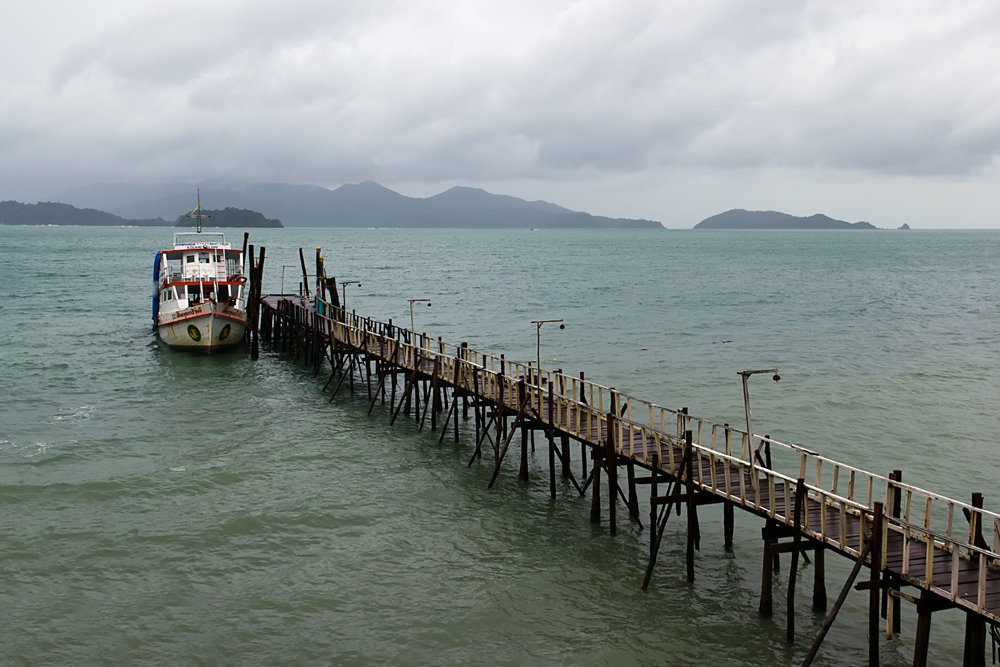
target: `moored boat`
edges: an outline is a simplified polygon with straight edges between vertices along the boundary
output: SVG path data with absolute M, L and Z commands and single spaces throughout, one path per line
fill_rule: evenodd
M 154 259 L 152 308 L 154 325 L 161 340 L 172 347 L 190 349 L 210 353 L 240 343 L 243 339 L 247 324 L 246 301 L 246 278 L 242 250 L 231 248 L 223 233 L 201 231 L 202 212 L 199 199 L 198 207 L 188 216 L 198 219 L 197 232 L 175 232 L 172 249 L 157 252 Z

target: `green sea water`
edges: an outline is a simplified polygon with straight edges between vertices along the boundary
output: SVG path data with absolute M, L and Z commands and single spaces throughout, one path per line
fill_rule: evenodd
M 527 484 L 508 465 L 491 491 L 489 464 L 466 465 L 473 449 L 470 423 L 457 444 L 401 418 L 390 428 L 388 406 L 368 412 L 367 392 L 342 393 L 330 404 L 322 391 L 326 376 L 267 350 L 253 363 L 242 349 L 208 358 L 170 350 L 157 342 L 150 323 L 152 257 L 170 243 L 170 229 L 0 227 L 0 608 L 0 664 L 586 664 L 799 664 L 825 617 L 810 610 L 811 566 L 800 564 L 796 643 L 786 644 L 784 606 L 789 561 L 783 561 L 772 619 L 757 616 L 761 557 L 760 520 L 738 513 L 734 552 L 722 547 L 721 509 L 704 507 L 695 583 L 685 581 L 683 521 L 668 527 L 650 592 L 638 592 L 648 552 L 648 530 L 620 522 L 617 536 L 589 522 L 589 503 L 561 480 L 556 501 L 548 499 L 547 453 L 539 446 Z M 255 230 L 249 242 L 267 248 L 264 292 L 298 291 L 300 247 L 309 264 L 318 245 L 329 273 L 344 281 L 347 308 L 408 327 L 410 298 L 429 298 L 413 310 L 418 331 L 524 362 L 536 358 L 536 319 L 564 318 L 566 329 L 541 329 L 541 363 L 698 416 L 738 424 L 744 419 L 739 370 L 778 367 L 783 380 L 751 379 L 754 430 L 881 474 L 901 468 L 905 481 L 963 501 L 981 491 L 990 510 L 999 508 L 1000 231 L 852 232 L 341 230 Z M 815 664 L 864 664 L 867 654 L 866 593 L 852 592 Z M 931 664 L 961 664 L 963 615 L 949 610 L 934 615 Z M 915 615 L 906 604 L 901 635 L 882 643 L 883 664 L 908 664 L 912 655 Z M 850 563 L 830 554 L 826 582 L 832 600 L 846 578 Z

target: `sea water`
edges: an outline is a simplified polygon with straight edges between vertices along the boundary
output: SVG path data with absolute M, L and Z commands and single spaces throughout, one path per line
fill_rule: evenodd
M 734 551 L 723 550 L 720 509 L 701 508 L 702 540 L 693 584 L 685 580 L 683 522 L 669 523 L 649 593 L 638 592 L 648 554 L 649 530 L 622 520 L 616 537 L 589 522 L 589 501 L 560 479 L 557 500 L 549 500 L 544 446 L 531 458 L 531 480 L 523 484 L 509 461 L 489 491 L 490 463 L 467 464 L 473 449 L 471 423 L 456 443 L 401 417 L 391 428 L 388 406 L 369 407 L 363 385 L 328 402 L 322 388 L 328 375 L 266 350 L 255 363 L 243 349 L 205 358 L 158 344 L 150 320 L 153 254 L 170 243 L 169 228 L 0 227 L 0 528 L 0 662 L 7 664 L 799 664 L 825 617 L 810 610 L 811 567 L 800 560 L 795 644 L 784 641 L 788 559 L 777 576 L 774 618 L 758 617 L 761 556 L 760 519 L 737 512 Z M 342 286 L 348 309 L 405 327 L 412 314 L 417 329 L 433 337 L 575 374 L 659 404 L 737 426 L 745 420 L 740 370 L 778 367 L 782 379 L 750 378 L 754 430 L 880 474 L 901 468 L 905 481 L 963 501 L 981 491 L 990 510 L 997 505 L 1000 357 L 999 231 L 820 232 L 285 229 L 253 231 L 249 242 L 266 249 L 264 293 L 299 292 L 301 248 L 311 273 L 316 247 Z M 867 593 L 852 592 L 815 664 L 861 664 L 867 659 Z M 960 664 L 964 615 L 946 610 L 933 617 L 931 663 Z M 916 616 L 906 603 L 901 634 L 881 645 L 883 665 L 910 662 Z M 846 578 L 851 562 L 830 553 L 826 582 L 831 601 Z M 563 318 L 538 330 L 531 320 Z

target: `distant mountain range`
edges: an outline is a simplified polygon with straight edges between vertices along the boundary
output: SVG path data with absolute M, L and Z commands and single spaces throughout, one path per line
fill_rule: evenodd
M 853 223 L 835 219 L 820 213 L 806 217 L 799 217 L 775 211 L 750 211 L 742 209 L 735 209 L 707 218 L 696 225 L 693 229 L 799 229 L 803 230 L 856 229 L 878 229 L 866 221 Z
M 117 184 L 88 186 L 58 193 L 54 199 L 82 207 L 100 209 L 130 219 L 157 217 L 172 219 L 181 211 L 191 210 L 196 188 L 200 188 L 201 201 L 212 208 L 235 207 L 250 209 L 281 220 L 286 227 L 377 227 L 410 228 L 446 227 L 453 228 L 564 228 L 663 229 L 662 224 L 656 221 L 605 217 L 574 211 L 543 201 L 529 202 L 515 197 L 493 194 L 477 188 L 455 187 L 432 197 L 420 198 L 404 196 L 374 182 L 344 185 L 334 190 L 312 185 L 295 185 L 272 183 L 245 185 L 226 185 L 207 183 L 196 185 L 177 183 L 147 186 Z

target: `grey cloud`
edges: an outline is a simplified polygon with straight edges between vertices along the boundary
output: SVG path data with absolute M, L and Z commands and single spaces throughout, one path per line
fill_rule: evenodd
M 5 58 L 0 73 L 10 92 L 0 107 L 0 182 L 23 187 L 28 182 L 232 177 L 327 184 L 373 179 L 388 183 L 565 183 L 579 177 L 631 178 L 645 189 L 649 207 L 665 205 L 653 184 L 684 170 L 717 174 L 721 183 L 742 169 L 789 169 L 884 178 L 961 178 L 995 169 L 1000 148 L 1000 80 L 992 73 L 1000 43 L 1000 10 L 985 1 L 954 5 L 921 0 L 902 7 L 853 1 L 769 5 L 725 2 L 574 2 L 514 0 L 502 3 L 404 2 L 182 2 L 145 5 L 96 0 L 89 14 L 51 15 L 51 33 L 24 73 Z M 657 218 L 656 210 L 603 212 Z

